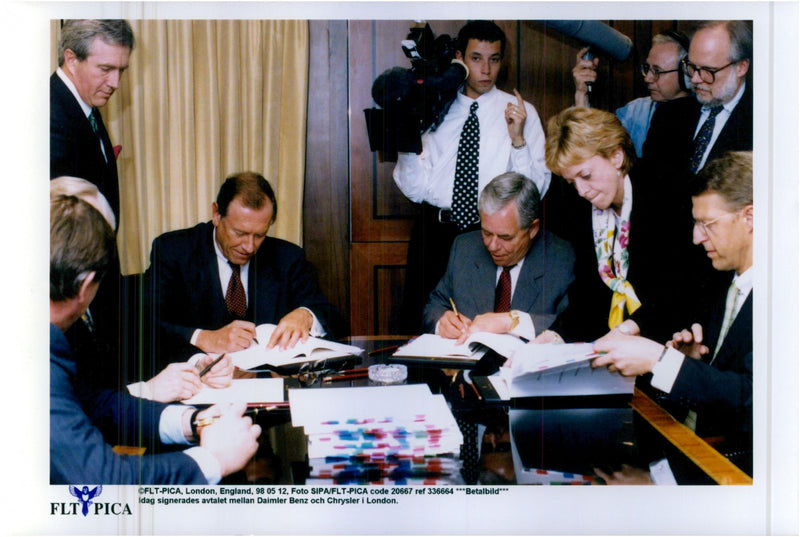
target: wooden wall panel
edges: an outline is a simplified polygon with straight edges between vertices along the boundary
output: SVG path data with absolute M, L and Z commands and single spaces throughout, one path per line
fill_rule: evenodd
M 350 218 L 348 168 L 349 139 L 346 135 L 348 130 L 347 105 L 347 21 L 309 21 L 310 38 L 307 145 L 304 198 L 304 246 L 308 259 L 317 269 L 322 290 L 328 298 L 346 317 L 350 308 L 348 279 L 349 267 L 349 222 Z
M 372 242 L 370 243 L 352 243 L 351 248 L 350 262 L 352 269 L 350 275 L 350 285 L 353 296 L 350 315 L 351 329 L 352 334 L 357 335 L 391 334 L 396 333 L 397 315 L 400 305 L 400 295 L 404 274 L 407 252 L 407 242 Z

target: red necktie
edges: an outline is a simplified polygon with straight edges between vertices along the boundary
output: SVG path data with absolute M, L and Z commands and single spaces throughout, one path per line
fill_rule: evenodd
M 495 299 L 494 312 L 502 313 L 510 311 L 511 297 L 511 284 L 510 271 L 512 267 L 504 267 L 498 281 L 495 293 Z
M 240 319 L 245 317 L 247 306 L 246 297 L 240 274 L 240 266 L 229 262 L 232 269 L 232 274 L 228 286 L 225 298 L 225 303 L 230 314 Z

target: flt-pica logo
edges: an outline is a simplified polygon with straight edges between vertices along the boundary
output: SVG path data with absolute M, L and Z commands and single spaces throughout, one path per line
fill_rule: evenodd
M 50 515 L 81 515 L 85 517 L 90 514 L 97 515 L 131 515 L 131 509 L 127 503 L 113 502 L 107 502 L 91 501 L 100 496 L 103 489 L 102 485 L 98 485 L 92 488 L 86 485 L 81 486 L 69 485 L 69 493 L 79 501 L 75 502 L 51 502 L 50 507 Z

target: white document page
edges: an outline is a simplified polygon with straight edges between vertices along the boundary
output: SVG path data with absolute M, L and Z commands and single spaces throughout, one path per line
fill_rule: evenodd
M 203 404 L 216 404 L 232 402 L 260 403 L 271 402 L 284 402 L 284 384 L 282 378 L 266 378 L 264 379 L 233 379 L 229 387 L 216 389 L 205 385 L 194 397 L 181 402 L 188 405 Z

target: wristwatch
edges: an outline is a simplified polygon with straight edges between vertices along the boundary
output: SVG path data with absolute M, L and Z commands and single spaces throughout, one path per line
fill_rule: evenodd
M 512 310 L 508 312 L 508 313 L 511 319 L 511 325 L 508 331 L 510 332 L 512 331 L 518 326 L 519 322 L 519 314 L 516 310 Z

